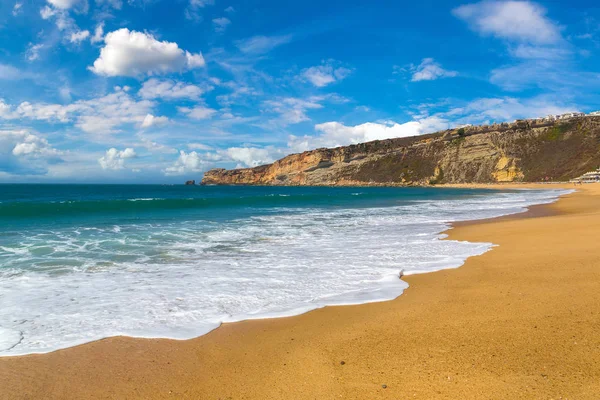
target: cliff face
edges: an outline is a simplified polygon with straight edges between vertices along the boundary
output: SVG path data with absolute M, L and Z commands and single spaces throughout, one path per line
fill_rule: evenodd
M 557 122 L 521 121 L 515 123 L 457 129 L 417 137 L 392 139 L 330 149 L 320 149 L 290 155 L 271 164 L 253 168 L 229 170 L 215 169 L 207 171 L 201 184 L 292 185 L 402 185 L 452 183 L 532 182 L 546 180 L 565 181 L 600 166 L 600 117 L 585 116 Z

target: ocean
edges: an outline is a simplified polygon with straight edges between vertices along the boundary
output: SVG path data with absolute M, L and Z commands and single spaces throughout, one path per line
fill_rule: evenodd
M 183 339 L 204 335 L 224 322 L 294 315 L 325 306 L 390 300 L 400 295 L 408 285 L 398 277 L 401 271 L 407 275 L 459 267 L 467 257 L 490 251 L 494 244 L 442 240 L 450 222 L 488 218 L 522 212 L 530 205 L 554 202 L 565 190 L 487 190 L 432 188 L 219 187 L 148 185 L 0 185 L 0 356 L 43 353 L 115 335 Z

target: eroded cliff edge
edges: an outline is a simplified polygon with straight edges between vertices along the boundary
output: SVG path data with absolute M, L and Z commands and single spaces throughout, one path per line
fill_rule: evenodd
M 228 170 L 216 168 L 205 173 L 202 184 L 230 185 L 417 185 L 452 183 L 534 182 L 546 180 L 565 181 L 600 167 L 600 116 L 584 116 L 565 121 L 545 122 L 530 120 L 449 130 L 421 136 L 376 141 L 330 149 L 319 149 L 287 156 L 271 164 L 252 168 Z

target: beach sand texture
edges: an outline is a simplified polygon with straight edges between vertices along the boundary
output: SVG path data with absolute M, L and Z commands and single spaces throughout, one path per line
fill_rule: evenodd
M 396 300 L 365 305 L 324 308 L 295 317 L 230 323 L 200 338 L 184 341 L 125 338 L 111 338 L 48 354 L 0 358 L 0 399 L 600 399 L 600 185 L 578 186 L 579 192 L 564 197 L 533 218 L 513 217 L 461 225 L 449 232 L 450 239 L 491 242 L 500 245 L 486 254 L 471 258 L 460 268 L 404 278 L 411 286 Z

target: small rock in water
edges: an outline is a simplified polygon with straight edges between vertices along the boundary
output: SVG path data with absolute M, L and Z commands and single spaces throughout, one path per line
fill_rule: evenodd
M 345 365 L 345 361 L 342 360 L 340 363 L 341 365 Z
M 382 386 L 383 389 L 386 389 L 387 387 L 386 383 L 385 385 L 384 383 Z

